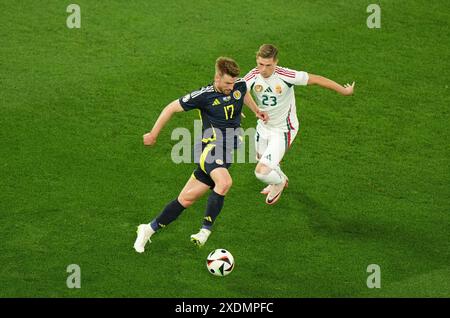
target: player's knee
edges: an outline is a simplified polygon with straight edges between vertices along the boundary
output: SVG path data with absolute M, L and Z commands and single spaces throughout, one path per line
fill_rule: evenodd
M 195 203 L 195 199 L 191 198 L 188 197 L 188 196 L 181 194 L 178 198 L 179 203 L 184 207 L 187 208 Z
M 220 181 L 216 183 L 216 185 L 214 189 L 215 192 L 221 195 L 225 195 L 228 192 L 232 185 L 232 179 L 230 178 L 225 178 L 227 179 L 220 180 Z

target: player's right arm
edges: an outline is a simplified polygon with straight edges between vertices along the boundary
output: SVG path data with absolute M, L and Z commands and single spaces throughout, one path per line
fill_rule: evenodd
M 244 97 L 244 102 L 255 114 L 257 118 L 261 119 L 265 124 L 269 119 L 269 115 L 265 112 L 261 111 L 255 102 L 249 91 L 247 91 Z
M 195 109 L 201 109 L 205 103 L 203 95 L 207 90 L 207 88 L 202 88 L 201 90 L 195 91 L 180 98 L 172 102 L 164 108 L 156 122 L 153 127 L 151 131 L 143 136 L 145 146 L 151 146 L 155 144 L 158 136 L 160 132 L 173 115 L 173 114 L 184 111 L 189 111 Z
M 258 106 L 254 100 L 251 94 L 251 90 L 255 82 L 257 72 L 256 68 L 255 68 L 250 71 L 244 76 L 245 84 L 246 82 L 247 91 L 244 97 L 244 103 L 255 113 L 257 117 L 265 122 L 269 121 L 269 117 L 267 113 L 260 110 Z
M 156 142 L 158 136 L 160 132 L 166 124 L 175 113 L 184 111 L 184 110 L 180 103 L 178 99 L 172 102 L 165 107 L 158 118 L 153 127 L 151 131 L 143 136 L 143 141 L 145 146 L 153 146 Z

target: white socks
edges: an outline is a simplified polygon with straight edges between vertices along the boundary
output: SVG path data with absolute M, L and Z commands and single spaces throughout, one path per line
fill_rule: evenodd
M 284 177 L 279 172 L 275 170 L 271 170 L 270 173 L 266 174 L 262 174 L 257 172 L 255 172 L 256 177 L 263 182 L 267 184 L 279 184 L 284 181 Z

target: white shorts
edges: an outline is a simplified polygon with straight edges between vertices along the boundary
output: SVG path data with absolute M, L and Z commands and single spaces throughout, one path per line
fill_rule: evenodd
M 275 169 L 281 161 L 284 155 L 291 145 L 297 134 L 298 129 L 292 129 L 287 132 L 281 131 L 283 130 L 270 129 L 264 126 L 265 125 L 258 124 L 256 128 L 255 140 L 257 160 L 261 163 L 267 166 L 272 169 Z

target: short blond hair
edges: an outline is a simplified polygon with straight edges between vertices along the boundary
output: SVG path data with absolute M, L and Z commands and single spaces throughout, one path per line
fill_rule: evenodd
M 256 52 L 256 57 L 267 58 L 273 58 L 273 60 L 277 60 L 278 52 L 278 48 L 271 44 L 264 44 L 262 45 L 261 45 L 257 53 Z
M 216 60 L 215 69 L 216 67 L 216 72 L 220 75 L 228 74 L 232 77 L 236 77 L 240 74 L 240 70 L 239 66 L 233 59 L 226 57 L 220 57 Z

